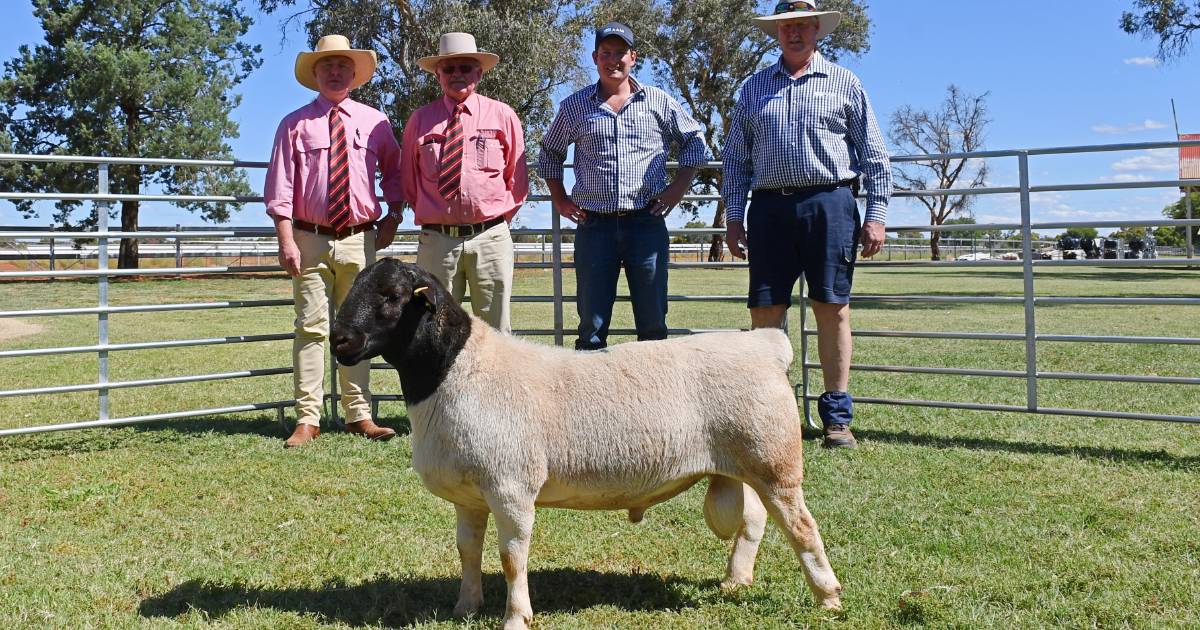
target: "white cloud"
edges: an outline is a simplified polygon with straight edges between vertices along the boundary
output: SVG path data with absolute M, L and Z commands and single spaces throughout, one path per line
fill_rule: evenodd
M 1136 123 L 1118 127 L 1114 125 L 1108 124 L 1093 125 L 1091 128 L 1092 132 L 1107 134 L 1115 134 L 1132 133 L 1150 130 L 1166 128 L 1166 124 L 1162 122 L 1151 119 L 1147 119 L 1140 123 Z
M 1147 175 L 1140 173 L 1121 173 L 1114 175 L 1101 177 L 1099 181 L 1106 183 L 1114 183 L 1137 182 L 1150 181 L 1154 179 Z
M 1156 58 L 1142 56 L 1140 57 L 1127 58 L 1123 60 L 1124 65 L 1147 66 L 1157 66 L 1159 63 Z
M 1112 164 L 1112 169 L 1118 173 L 1155 172 L 1167 172 L 1178 171 L 1178 154 L 1176 149 L 1155 149 L 1145 151 L 1139 155 L 1121 160 Z

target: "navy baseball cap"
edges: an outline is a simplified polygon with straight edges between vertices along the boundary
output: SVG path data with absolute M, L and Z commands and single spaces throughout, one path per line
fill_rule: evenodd
M 608 37 L 615 36 L 620 38 L 625 41 L 630 48 L 634 48 L 634 36 L 632 30 L 627 26 L 621 23 L 615 22 L 611 22 L 606 24 L 596 31 L 595 42 L 595 48 L 598 48 L 602 40 Z

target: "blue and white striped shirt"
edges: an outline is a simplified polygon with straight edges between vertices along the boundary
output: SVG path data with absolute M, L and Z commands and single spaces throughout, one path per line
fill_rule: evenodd
M 743 86 L 724 145 L 721 193 L 725 201 L 727 221 L 743 220 L 749 190 L 816 186 L 835 183 L 863 175 L 867 202 L 865 220 L 885 223 L 892 184 L 890 161 L 876 117 L 859 79 L 850 71 L 826 60 L 816 52 L 807 70 L 798 79 L 793 80 L 781 61 L 756 73 Z
M 569 145 L 574 143 L 575 182 L 570 198 L 584 210 L 605 213 L 643 208 L 668 185 L 666 165 L 671 147 L 678 147 L 681 167 L 700 167 L 706 162 L 708 153 L 699 124 L 672 98 L 663 90 L 650 86 L 642 86 L 632 79 L 633 92 L 620 111 L 614 112 L 598 93 L 598 84 L 591 85 L 576 92 L 563 101 L 553 122 L 541 142 L 538 171 L 543 180 L 563 179 L 563 166 Z

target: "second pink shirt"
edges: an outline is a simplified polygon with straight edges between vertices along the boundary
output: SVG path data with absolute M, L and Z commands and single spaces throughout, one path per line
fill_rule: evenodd
M 501 217 L 510 220 L 526 199 L 528 192 L 528 177 L 522 126 L 516 114 L 507 104 L 473 93 L 465 100 L 466 110 L 462 115 L 464 148 L 460 196 L 448 203 L 438 192 L 439 163 L 446 130 L 455 102 L 445 96 L 415 111 L 405 126 L 401 147 L 401 176 L 404 198 L 414 209 L 416 224 L 470 224 Z

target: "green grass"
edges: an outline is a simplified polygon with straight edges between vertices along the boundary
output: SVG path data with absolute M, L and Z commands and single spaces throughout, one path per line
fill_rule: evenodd
M 643 524 L 630 525 L 622 513 L 540 510 L 531 557 L 531 590 L 537 628 L 1041 628 L 1194 628 L 1200 614 L 1200 426 L 861 404 L 855 426 L 862 446 L 855 452 L 828 452 L 807 443 L 807 498 L 845 591 L 846 612 L 834 615 L 814 608 L 794 555 L 773 526 L 761 549 L 755 586 L 729 595 L 717 589 L 729 549 L 702 524 L 702 486 L 650 510 Z M 426 492 L 409 466 L 411 450 L 403 404 L 382 403 L 381 420 L 406 435 L 381 445 L 329 431 L 309 448 L 285 452 L 274 413 L 241 414 L 118 428 L 0 438 L 0 628 L 345 628 L 368 627 L 487 628 L 498 624 L 505 592 L 491 527 L 485 554 L 485 610 L 465 623 L 449 619 L 459 579 L 452 506 Z M 1193 345 L 1039 344 L 1040 370 L 1193 376 L 1200 372 L 1200 354 Z M 290 307 L 111 316 L 113 342 L 288 332 Z M 113 381 L 289 365 L 290 341 L 112 354 Z M 1197 307 L 1054 306 L 1037 309 L 1039 332 L 1196 337 Z M 291 398 L 291 378 L 286 376 L 113 391 L 114 417 Z M 862 303 L 854 308 L 854 325 L 863 330 L 1022 331 L 1020 305 L 907 305 Z M 1023 342 L 976 342 L 862 338 L 855 359 L 866 364 L 1024 369 Z M 1052 406 L 1200 416 L 1198 387 L 1043 381 L 1039 401 Z M 1038 295 L 1198 296 L 1200 271 L 1057 269 L 1038 272 Z M 1021 295 L 1020 275 L 1001 270 L 862 268 L 855 288 L 860 294 Z M 855 372 L 853 389 L 860 396 L 1025 404 L 1024 380 Z M 287 281 L 263 278 L 114 283 L 113 304 L 289 297 Z M 90 382 L 96 377 L 97 357 L 81 355 L 0 359 L 4 389 Z M 0 399 L 0 427 L 31 426 L 95 418 L 95 393 Z M 96 286 L 90 282 L 0 283 L 0 310 L 93 305 Z M 42 333 L 0 342 L 2 349 L 95 344 L 95 315 L 36 319 Z M 674 303 L 671 326 L 712 328 L 746 325 L 741 304 Z M 674 270 L 672 294 L 741 294 L 746 282 L 741 271 Z M 520 304 L 514 313 L 517 327 L 546 327 L 550 306 Z M 551 288 L 547 272 L 521 271 L 518 294 L 546 294 Z M 376 371 L 375 390 L 396 392 L 395 375 Z M 621 304 L 617 326 L 631 326 L 628 305 Z

